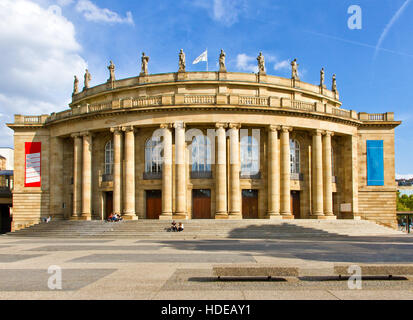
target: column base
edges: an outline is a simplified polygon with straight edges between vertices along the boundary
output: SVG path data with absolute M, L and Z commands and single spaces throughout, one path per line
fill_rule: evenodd
M 336 216 L 332 216 L 318 215 L 313 215 L 309 217 L 310 219 L 325 220 L 336 220 L 337 217 Z
M 172 213 L 163 213 L 159 216 L 159 220 L 173 220 Z
M 178 220 L 187 220 L 188 218 L 186 214 L 184 213 L 177 213 L 173 214 L 173 219 Z
M 75 221 L 82 220 L 80 218 L 82 217 L 79 216 L 70 216 L 69 220 Z
M 227 212 L 220 212 L 218 213 L 219 212 L 215 213 L 215 217 L 213 218 L 218 219 L 228 219 L 228 215 Z
M 77 220 L 85 221 L 89 221 L 92 220 L 92 217 L 88 215 L 86 216 L 85 214 L 83 217 L 83 215 L 79 217 L 78 218 Z
M 275 220 L 279 220 L 284 218 L 278 213 L 270 212 L 269 211 L 265 217 L 266 219 Z
M 126 215 L 122 215 L 123 220 L 129 220 L 127 221 L 137 220 L 140 218 L 134 214 L 130 214 L 130 213 Z
M 241 213 L 230 213 L 228 216 L 229 221 L 230 219 L 235 220 L 242 220 L 243 218 Z
M 294 215 L 281 215 L 282 219 L 290 220 L 294 220 L 295 219 Z

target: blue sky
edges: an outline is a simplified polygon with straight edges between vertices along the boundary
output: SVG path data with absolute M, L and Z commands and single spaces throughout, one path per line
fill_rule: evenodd
M 302 81 L 318 84 L 320 67 L 325 67 L 327 85 L 331 86 L 331 76 L 335 72 L 343 108 L 373 113 L 394 111 L 396 119 L 404 122 L 396 131 L 396 173 L 413 175 L 411 162 L 413 158 L 412 141 L 413 119 L 411 109 L 413 105 L 413 22 L 413 0 L 361 0 L 357 1 L 323 0 L 274 0 L 270 1 L 228 0 L 136 1 L 116 0 L 2 0 L 0 5 L 0 42 L 3 70 L 0 76 L 0 146 L 12 146 L 12 132 L 3 125 L 11 121 L 14 113 L 32 114 L 45 113 L 66 109 L 71 95 L 74 73 L 83 81 L 83 70 L 87 66 L 92 75 L 91 85 L 102 83 L 108 78 L 107 66 L 110 59 L 116 64 L 116 78 L 137 76 L 140 70 L 140 56 L 142 51 L 150 56 L 149 73 L 173 72 L 177 70 L 178 52 L 182 47 L 187 55 L 187 71 L 205 70 L 205 62 L 192 66 L 191 62 L 208 47 L 210 70 L 216 70 L 219 52 L 222 47 L 226 51 L 228 71 L 254 72 L 255 58 L 261 50 L 266 58 L 267 73 L 286 77 L 290 75 L 289 61 L 298 58 Z M 362 30 L 350 30 L 346 22 L 351 15 L 347 12 L 350 5 L 359 5 L 362 10 Z

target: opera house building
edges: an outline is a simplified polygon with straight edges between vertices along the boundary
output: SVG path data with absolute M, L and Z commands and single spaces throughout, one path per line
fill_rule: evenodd
M 86 70 L 83 89 L 78 89 L 79 79 L 75 78 L 72 100 L 67 111 L 35 116 L 15 115 L 14 123 L 7 124 L 14 132 L 15 161 L 13 199 L 13 231 L 41 222 L 41 218 L 50 216 L 54 219 L 102 220 L 112 213 L 120 213 L 125 220 L 144 219 L 366 219 L 396 228 L 396 202 L 394 130 L 399 124 L 392 112 L 372 114 L 343 109 L 334 76 L 329 89 L 324 83 L 324 69 L 320 74 L 320 84 L 303 83 L 298 76 L 297 65 L 293 61 L 291 79 L 266 74 L 263 60 L 258 57 L 258 73 L 227 72 L 224 63 L 220 60 L 220 70 L 212 72 L 187 72 L 181 56 L 177 72 L 161 74 L 147 74 L 147 56 L 143 55 L 140 76 L 118 80 L 114 78 L 114 64 L 109 65 L 110 77 L 106 83 L 89 87 L 90 75 Z

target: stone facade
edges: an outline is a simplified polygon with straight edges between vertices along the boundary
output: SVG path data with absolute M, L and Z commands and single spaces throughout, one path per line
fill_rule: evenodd
M 13 201 L 14 212 L 13 229 L 19 229 L 39 222 L 41 217 L 52 215 L 56 219 L 103 219 L 111 212 L 121 213 L 125 219 L 146 219 L 156 211 L 158 219 L 193 219 L 207 206 L 207 218 L 216 219 L 268 218 L 273 219 L 369 219 L 389 226 L 396 227 L 396 192 L 394 158 L 394 129 L 401 123 L 394 120 L 394 113 L 376 114 L 358 113 L 341 108 L 337 90 L 329 91 L 325 87 L 269 75 L 222 72 L 183 72 L 151 75 L 143 73 L 138 77 L 112 81 L 74 93 L 69 110 L 49 115 L 35 116 L 16 115 L 14 123 L 7 125 L 15 131 L 15 163 Z M 384 168 L 384 185 L 371 187 L 367 182 L 366 140 L 383 140 Z M 194 142 L 186 136 L 192 129 L 206 136 L 211 129 L 215 133 L 209 141 L 214 152 L 212 163 L 195 170 L 192 161 L 191 146 Z M 41 187 L 25 187 L 25 142 L 41 142 Z M 149 164 L 146 155 L 148 142 L 156 131 L 160 134 L 163 145 L 161 170 L 156 161 Z M 258 168 L 258 172 L 245 172 L 245 161 Z M 205 194 L 206 200 L 195 201 L 195 194 Z M 154 194 L 161 194 L 161 198 L 153 202 L 149 201 Z M 243 140 L 255 151 L 249 155 Z M 252 139 L 254 130 L 260 134 L 258 139 Z

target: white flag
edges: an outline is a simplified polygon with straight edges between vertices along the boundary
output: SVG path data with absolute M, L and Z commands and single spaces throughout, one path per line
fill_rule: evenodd
M 193 64 L 196 64 L 202 61 L 206 61 L 207 63 L 207 50 L 205 50 L 202 54 L 193 61 Z

